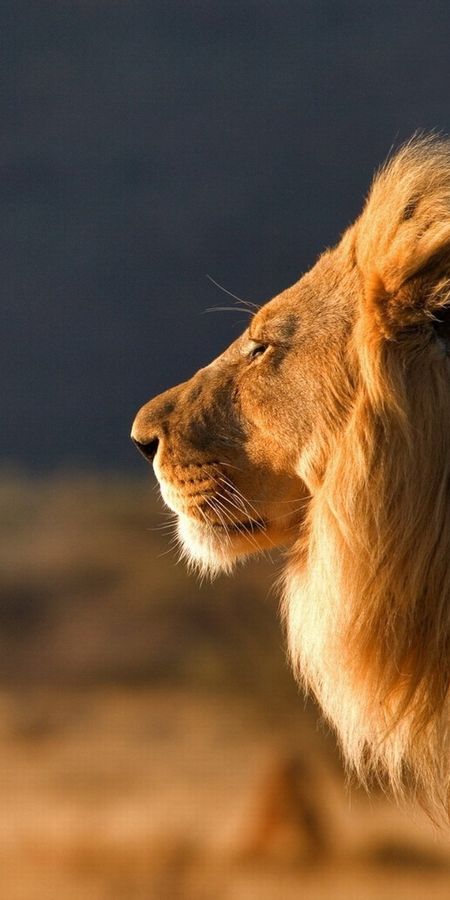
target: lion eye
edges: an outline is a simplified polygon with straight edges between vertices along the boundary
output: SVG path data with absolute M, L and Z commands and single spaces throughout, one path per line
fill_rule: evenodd
M 261 355 L 265 353 L 269 346 L 268 343 L 261 342 L 250 339 L 246 350 L 246 357 L 252 360 Z

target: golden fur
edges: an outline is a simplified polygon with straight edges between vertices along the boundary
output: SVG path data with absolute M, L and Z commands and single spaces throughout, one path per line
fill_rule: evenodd
M 291 657 L 298 679 L 316 696 L 340 739 L 346 759 L 364 781 L 386 774 L 395 793 L 412 791 L 433 810 L 449 806 L 448 698 L 450 674 L 450 377 L 450 142 L 421 137 L 406 144 L 376 177 L 360 218 L 299 282 L 256 312 L 244 334 L 207 368 L 144 406 L 136 418 L 132 436 L 154 465 L 166 503 L 177 513 L 180 540 L 188 557 L 204 571 L 228 570 L 241 556 L 278 544 L 288 545 L 283 605 Z

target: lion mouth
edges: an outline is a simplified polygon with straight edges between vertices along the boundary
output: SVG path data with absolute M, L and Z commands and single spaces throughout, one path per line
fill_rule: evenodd
M 238 534 L 242 535 L 247 533 L 252 534 L 267 530 L 267 523 L 263 520 L 247 519 L 239 521 L 226 523 L 216 522 L 209 522 L 213 529 L 224 534 Z

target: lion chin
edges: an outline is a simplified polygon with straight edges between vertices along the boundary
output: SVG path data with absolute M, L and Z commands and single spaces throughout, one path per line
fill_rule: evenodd
M 221 531 L 198 521 L 186 515 L 178 515 L 177 532 L 183 558 L 187 561 L 188 565 L 198 571 L 200 575 L 213 578 L 222 572 L 230 574 L 238 560 L 244 560 L 250 554 L 251 550 L 249 543 L 234 534 L 227 534 L 225 530 Z
M 189 379 L 142 406 L 133 423 L 132 439 L 153 465 L 166 503 L 177 515 L 181 554 L 202 573 L 230 572 L 237 561 L 275 546 L 286 546 L 283 611 L 292 666 L 300 683 L 315 696 L 339 738 L 346 761 L 366 785 L 378 778 L 399 796 L 412 792 L 436 817 L 449 810 L 450 795 L 449 697 L 450 679 L 450 141 L 421 137 L 404 145 L 376 177 L 361 214 L 335 247 L 325 252 L 312 269 L 295 284 L 252 313 L 247 329 L 216 359 Z
M 249 520 L 236 524 L 232 529 L 219 524 L 213 526 L 179 513 L 177 517 L 177 534 L 182 556 L 190 568 L 195 569 L 201 575 L 213 579 L 221 573 L 230 574 L 237 563 L 245 561 L 249 556 L 271 550 L 287 542 L 289 533 L 266 523 Z

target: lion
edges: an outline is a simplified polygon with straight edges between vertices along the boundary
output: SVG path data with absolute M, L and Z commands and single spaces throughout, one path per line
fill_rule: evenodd
M 450 139 L 419 135 L 400 148 L 376 175 L 360 216 L 300 280 L 254 312 L 245 331 L 220 356 L 188 380 L 145 404 L 135 418 L 131 437 L 154 468 L 165 504 L 177 515 L 179 540 L 185 557 L 203 573 L 229 572 L 238 560 L 275 546 L 285 546 L 282 610 L 293 669 L 304 688 L 313 693 L 338 736 L 347 764 L 367 786 L 381 777 L 398 797 L 412 794 L 435 813 L 449 808 L 450 780 L 448 723 L 450 660 Z

